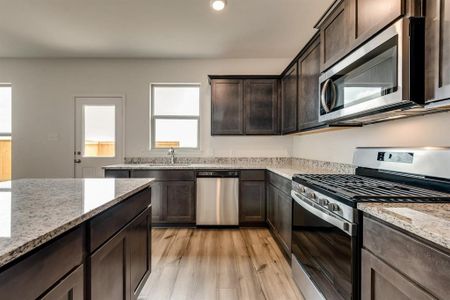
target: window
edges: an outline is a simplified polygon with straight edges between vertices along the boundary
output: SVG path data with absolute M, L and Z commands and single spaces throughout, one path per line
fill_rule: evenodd
M 199 92 L 200 86 L 197 84 L 151 84 L 151 126 L 152 130 L 151 141 L 151 149 L 179 148 L 190 149 L 197 149 L 199 145 Z
M 98 106 L 94 105 L 84 105 L 84 157 L 115 157 L 115 106 L 111 105 Z
M 12 112 L 11 108 L 12 102 L 12 90 L 11 85 L 0 84 L 0 181 L 11 180 L 11 129 L 12 125 L 11 124 Z

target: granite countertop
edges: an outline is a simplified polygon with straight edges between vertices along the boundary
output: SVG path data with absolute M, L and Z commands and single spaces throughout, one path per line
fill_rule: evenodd
M 314 167 L 301 167 L 279 166 L 281 167 L 273 166 L 260 165 L 230 164 L 176 164 L 172 165 L 168 164 L 117 164 L 115 165 L 104 166 L 103 168 L 107 170 L 118 170 L 137 169 L 141 170 L 172 169 L 238 169 L 236 170 L 245 169 L 257 169 L 268 170 L 286 178 L 291 180 L 294 174 L 311 174 L 330 173 L 334 172 L 328 168 L 322 168 L 318 166 Z
M 149 186 L 154 179 L 20 179 L 6 182 L 0 182 L 0 267 L 28 252 L 57 236 L 67 231 Z
M 359 203 L 357 208 L 375 217 L 414 234 L 422 238 L 444 247 L 450 250 L 450 203 L 441 204 L 435 203 L 431 204 L 417 203 Z

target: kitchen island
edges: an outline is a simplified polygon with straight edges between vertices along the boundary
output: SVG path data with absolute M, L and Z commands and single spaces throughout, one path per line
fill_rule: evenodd
M 0 183 L 0 295 L 6 299 L 58 299 L 62 298 L 79 299 L 135 299 L 150 272 L 151 248 L 151 193 L 150 189 L 153 179 L 22 179 Z

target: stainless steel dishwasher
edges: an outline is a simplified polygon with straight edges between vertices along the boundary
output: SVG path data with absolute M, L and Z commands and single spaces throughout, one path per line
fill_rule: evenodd
M 233 171 L 201 171 L 197 173 L 197 183 L 196 187 L 197 191 L 196 212 L 196 225 L 239 225 L 239 172 Z

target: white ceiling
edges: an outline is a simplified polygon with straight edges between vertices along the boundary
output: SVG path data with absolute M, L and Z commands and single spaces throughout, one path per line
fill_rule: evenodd
M 316 31 L 312 27 L 333 0 L 228 0 L 228 5 L 225 10 L 219 13 L 212 11 L 209 6 L 209 0 L 0 0 L 0 57 L 127 57 L 164 58 L 292 58 Z

